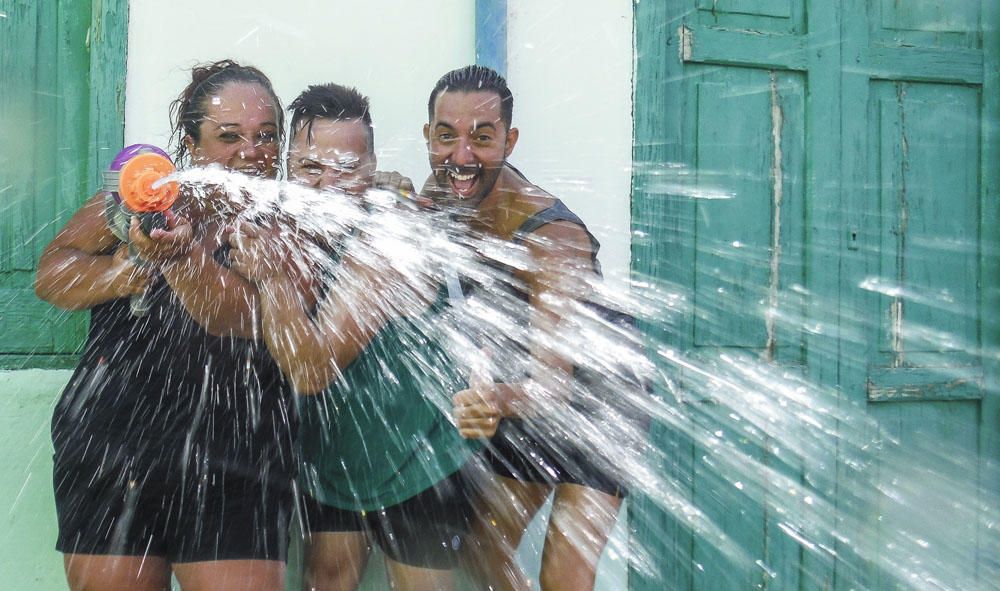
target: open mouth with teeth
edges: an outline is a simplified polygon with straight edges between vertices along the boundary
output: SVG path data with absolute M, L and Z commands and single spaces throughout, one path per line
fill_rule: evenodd
M 448 181 L 454 193 L 459 197 L 464 199 L 471 197 L 475 194 L 475 189 L 482 172 L 482 168 L 478 166 L 466 167 L 447 166 L 443 168 L 447 175 Z
M 248 176 L 259 177 L 265 176 L 265 170 L 261 167 L 242 167 L 234 169 L 239 172 Z

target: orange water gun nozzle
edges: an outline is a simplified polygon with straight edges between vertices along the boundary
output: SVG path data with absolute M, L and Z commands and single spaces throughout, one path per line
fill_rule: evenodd
M 168 158 L 156 153 L 142 153 L 132 157 L 122 165 L 119 174 L 119 195 L 124 205 L 134 213 L 162 212 L 168 209 L 177 199 L 179 193 L 178 182 L 172 181 L 159 184 L 157 182 L 175 172 L 175 167 Z

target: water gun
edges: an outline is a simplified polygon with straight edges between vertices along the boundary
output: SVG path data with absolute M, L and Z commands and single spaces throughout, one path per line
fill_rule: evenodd
M 114 235 L 128 245 L 129 241 L 128 235 L 132 217 L 138 217 L 142 230 L 148 235 L 154 228 L 168 228 L 164 213 L 173 205 L 179 194 L 178 184 L 172 181 L 162 182 L 164 178 L 172 174 L 175 168 L 169 156 L 158 147 L 146 144 L 133 144 L 121 150 L 103 174 L 103 190 L 107 223 Z M 130 308 L 134 316 L 141 317 L 148 313 L 151 303 L 146 292 L 131 297 Z M 144 264 L 130 245 L 129 250 L 130 257 L 138 264 Z

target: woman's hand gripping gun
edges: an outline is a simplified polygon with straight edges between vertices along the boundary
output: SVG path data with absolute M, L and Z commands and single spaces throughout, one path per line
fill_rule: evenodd
M 177 182 L 162 180 L 175 172 L 175 168 L 169 157 L 163 150 L 149 144 L 133 144 L 120 151 L 104 174 L 105 214 L 110 228 L 117 238 L 128 244 L 130 257 L 138 264 L 147 264 L 139 258 L 129 240 L 129 231 L 132 217 L 137 217 L 142 230 L 147 236 L 156 228 L 168 229 L 168 225 L 165 213 L 177 199 L 179 191 Z M 130 306 L 133 315 L 139 317 L 146 315 L 151 307 L 148 291 L 131 297 Z

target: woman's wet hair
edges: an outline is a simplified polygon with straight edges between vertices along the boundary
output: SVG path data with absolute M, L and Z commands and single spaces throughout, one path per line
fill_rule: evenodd
M 274 105 L 279 146 L 284 145 L 284 113 L 279 99 L 268 77 L 256 67 L 242 65 L 232 60 L 228 59 L 196 66 L 192 69 L 192 79 L 170 106 L 170 117 L 172 130 L 171 141 L 175 163 L 180 166 L 190 161 L 190 154 L 184 139 L 189 135 L 194 143 L 200 142 L 200 126 L 206 117 L 208 97 L 218 93 L 229 83 L 258 84 L 267 91 Z

